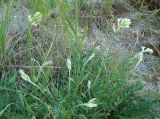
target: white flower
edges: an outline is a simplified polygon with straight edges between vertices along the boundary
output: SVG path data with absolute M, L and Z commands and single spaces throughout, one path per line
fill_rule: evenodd
M 141 47 L 141 52 L 140 52 L 133 57 L 132 60 L 133 62 L 133 60 L 137 60 L 137 62 L 135 68 L 140 64 L 143 60 L 144 53 L 153 53 L 153 49 L 147 48 L 144 46 Z
M 90 90 L 91 86 L 91 81 L 89 80 L 87 84 L 88 90 Z
M 92 99 L 87 102 L 89 103 L 95 103 L 97 99 L 96 98 L 92 98 Z
M 117 25 L 116 27 L 114 22 L 113 25 L 113 31 L 115 32 L 119 30 L 129 28 L 131 23 L 131 20 L 127 18 L 118 18 L 117 21 Z
M 96 98 L 94 98 L 90 100 L 89 99 L 88 103 L 84 103 L 84 106 L 91 108 L 96 107 L 97 107 L 97 106 L 96 102 L 95 104 Z
M 28 18 L 30 24 L 34 26 L 37 26 L 42 19 L 43 16 L 42 13 L 38 12 L 36 12 L 33 16 L 29 15 Z
M 131 24 L 131 20 L 127 18 L 119 18 L 117 19 L 118 25 L 118 27 L 121 28 L 129 28 L 130 24 Z
M 141 48 L 143 53 L 148 53 L 152 54 L 153 53 L 153 49 L 147 48 L 143 46 Z M 145 48 L 146 48 L 146 49 L 145 50 Z
M 20 74 L 22 79 L 30 83 L 39 89 L 40 89 L 40 87 L 31 81 L 30 77 L 26 74 L 25 73 L 21 68 L 19 71 L 19 75 Z
M 25 73 L 21 68 L 19 71 L 19 74 L 22 76 L 20 77 L 26 81 L 30 81 L 29 82 L 31 81 L 29 76 L 25 74 Z
M 69 58 L 67 58 L 67 67 L 70 72 L 71 69 L 71 59 Z
M 97 104 L 91 103 L 87 103 L 83 105 L 90 108 L 97 107 Z
M 90 100 L 89 99 L 88 103 L 81 104 L 75 107 L 84 106 L 91 108 L 96 107 L 97 107 L 97 104 L 94 102 L 96 102 L 96 98 L 94 98 Z

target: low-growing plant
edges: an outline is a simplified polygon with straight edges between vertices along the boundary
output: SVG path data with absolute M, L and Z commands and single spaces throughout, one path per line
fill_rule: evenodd
M 41 54 L 38 58 L 34 53 L 34 48 L 30 50 L 30 54 L 28 57 L 28 52 L 23 55 L 26 58 L 25 63 L 31 66 L 25 66 L 15 67 L 7 72 L 3 72 L 1 77 L 0 88 L 1 101 L 0 106 L 0 117 L 5 118 L 48 119 L 74 119 L 78 118 L 87 119 L 107 119 L 142 118 L 148 117 L 153 101 L 143 99 L 139 94 L 143 87 L 140 81 L 133 80 L 132 77 L 134 70 L 143 59 L 144 52 L 151 51 L 151 49 L 146 49 L 142 46 L 142 51 L 133 57 L 129 51 L 123 58 L 119 58 L 120 54 L 117 52 L 108 53 L 106 54 L 94 47 L 92 47 L 86 51 L 85 48 L 85 39 L 87 36 L 87 30 L 84 28 L 82 33 L 79 26 L 79 1 L 75 1 L 71 4 L 67 2 L 63 2 L 59 0 L 54 0 L 57 8 L 57 15 L 55 26 L 55 33 L 59 33 L 58 36 L 48 40 L 45 36 L 45 42 L 50 42 L 46 45 L 39 39 L 38 43 L 31 42 L 29 47 L 35 47 L 37 44 L 42 46 L 40 50 Z M 38 26 L 33 19 L 34 15 L 29 17 L 30 19 L 30 37 L 33 42 L 36 38 L 34 36 L 35 30 L 32 31 L 33 24 L 35 28 L 41 29 L 44 21 L 40 23 L 38 18 Z M 122 28 L 128 28 L 131 21 L 128 19 L 119 19 L 123 21 L 121 25 Z M 144 111 L 142 115 L 137 112 L 142 111 L 139 107 L 143 107 Z M 52 57 L 54 50 L 58 51 L 58 53 Z M 56 45 L 54 41 L 55 38 L 59 41 Z M 72 14 L 73 6 L 75 11 L 73 16 Z M 51 50 L 55 46 L 57 49 Z M 34 11 L 35 14 L 38 11 Z M 119 26 L 117 30 L 120 30 Z M 61 50 L 58 49 L 60 46 Z M 25 39 L 29 42 L 27 38 Z

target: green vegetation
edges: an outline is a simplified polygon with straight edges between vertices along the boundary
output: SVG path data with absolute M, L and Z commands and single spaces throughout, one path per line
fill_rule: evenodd
M 151 109 L 155 106 L 159 104 L 159 98 L 158 96 L 153 99 L 142 90 L 144 85 L 140 80 L 135 80 L 133 74 L 135 68 L 144 57 L 140 55 L 134 56 L 132 52 L 126 53 L 124 57 L 119 59 L 120 55 L 119 51 L 104 53 L 96 47 L 94 46 L 86 50 L 86 43 L 85 39 L 88 34 L 88 28 L 86 27 L 82 29 L 79 24 L 79 15 L 80 9 L 88 3 L 87 1 L 81 1 L 81 3 L 76 0 L 71 3 L 61 0 L 32 0 L 25 9 L 27 9 L 28 15 L 31 15 L 23 38 L 14 42 L 14 47 L 8 47 L 11 42 L 7 43 L 6 39 L 9 21 L 12 10 L 13 1 L 9 0 L 8 6 L 3 19 L 0 24 L 0 79 L 0 118 L 5 119 L 137 119 L 152 118 L 153 116 Z M 108 2 L 103 0 L 103 13 L 111 14 L 113 0 L 108 0 Z M 129 23 L 128 25 L 124 24 L 118 29 L 128 27 Z M 34 15 L 38 12 L 43 14 Z M 0 5 L 2 6 L 3 2 L 1 1 Z M 16 50 L 15 46 L 19 47 Z
M 5 11 L 5 14 L 2 18 L 2 20 L 0 26 L 0 35 L 1 33 L 0 37 L 1 41 L 0 39 L 0 52 L 1 56 L 0 54 L 1 57 L 0 58 L 3 58 L 3 55 L 5 55 L 7 44 L 6 38 L 6 34 L 8 29 L 7 30 L 9 22 L 9 17 L 11 13 L 12 6 L 13 2 L 13 0 L 10 0 L 7 7 Z M 3 1 L 0 1 L 0 7 L 3 5 Z

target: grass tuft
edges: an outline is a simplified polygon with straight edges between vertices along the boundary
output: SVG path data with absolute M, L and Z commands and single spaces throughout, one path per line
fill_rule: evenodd
M 138 56 L 139 59 L 134 60 L 137 55 L 135 57 L 128 51 L 123 58 L 119 59 L 120 54 L 117 51 L 113 52 L 104 53 L 95 47 L 89 48 L 86 52 L 86 46 L 85 42 L 88 33 L 87 28 L 81 28 L 79 24 L 79 16 L 80 8 L 88 2 L 81 3 L 77 0 L 69 2 L 64 0 L 31 0 L 30 4 L 27 9 L 31 14 L 30 18 L 33 18 L 37 11 L 41 18 L 36 21 L 31 20 L 33 24 L 28 24 L 27 30 L 21 39 L 23 42 L 17 40 L 16 45 L 10 52 L 8 55 L 4 55 L 7 46 L 6 43 L 6 34 L 8 26 L 12 3 L 12 0 L 8 5 L 7 10 L 3 20 L 0 25 L 1 51 L 1 56 L 6 59 L 5 65 L 1 65 L 3 69 L 1 72 L 0 91 L 1 98 L 0 99 L 0 116 L 5 119 L 31 119 L 78 119 L 76 118 L 85 119 L 111 119 L 142 118 L 149 118 L 153 116 L 153 114 L 150 110 L 155 103 L 155 100 L 147 100 L 139 93 L 142 91 L 144 85 L 139 81 L 133 79 L 134 68 L 143 60 L 143 53 L 148 49 L 144 49 Z M 107 2 L 103 0 L 102 3 L 104 6 L 105 13 L 111 11 L 114 0 L 110 0 Z M 55 11 L 55 18 L 49 16 L 53 7 Z M 127 19 L 125 20 L 129 22 L 128 24 L 121 24 L 128 28 L 131 20 Z

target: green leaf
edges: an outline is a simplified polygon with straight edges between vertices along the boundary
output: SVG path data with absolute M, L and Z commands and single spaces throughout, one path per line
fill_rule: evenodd
M 7 108 L 13 104 L 15 103 L 11 103 L 7 105 L 4 109 L 0 111 L 0 117 L 1 117 Z

